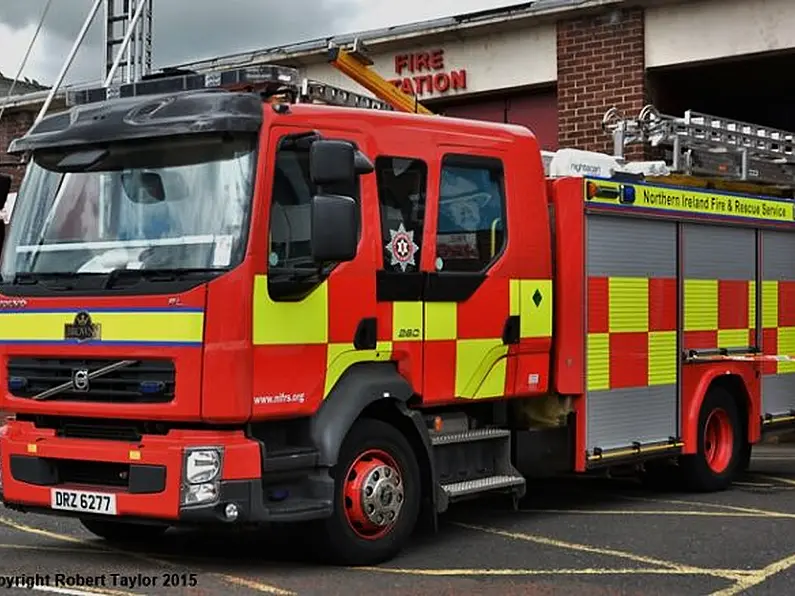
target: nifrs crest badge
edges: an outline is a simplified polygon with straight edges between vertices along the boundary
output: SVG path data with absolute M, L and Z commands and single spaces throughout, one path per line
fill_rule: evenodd
M 101 326 L 93 322 L 90 315 L 86 311 L 81 311 L 76 314 L 72 324 L 67 323 L 64 327 L 64 339 L 82 341 L 96 340 L 101 338 Z
M 414 230 L 407 231 L 402 222 L 397 230 L 389 230 L 390 236 L 390 240 L 385 246 L 391 257 L 390 266 L 398 265 L 404 273 L 408 265 L 412 265 L 416 266 L 415 256 L 420 247 L 414 241 Z

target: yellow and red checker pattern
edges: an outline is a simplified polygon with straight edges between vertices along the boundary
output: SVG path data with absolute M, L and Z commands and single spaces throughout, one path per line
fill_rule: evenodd
M 587 356 L 587 388 L 589 392 L 604 390 L 643 387 L 653 385 L 667 385 L 676 383 L 677 367 L 676 337 L 677 333 L 677 282 L 674 278 L 606 277 L 588 277 Z
M 547 388 L 552 326 L 552 280 L 519 280 L 500 277 L 489 279 L 470 300 L 461 303 L 385 302 L 375 304 L 374 277 L 331 277 L 300 302 L 275 302 L 268 297 L 266 276 L 256 276 L 254 292 L 253 341 L 255 348 L 256 394 L 303 396 L 301 403 L 294 401 L 285 409 L 311 412 L 325 398 L 347 369 L 358 362 L 396 362 L 401 372 L 426 401 L 449 402 L 454 398 L 492 398 L 515 393 L 517 367 L 539 372 L 538 382 L 530 392 L 543 393 Z M 375 350 L 356 350 L 351 340 L 361 319 L 377 314 L 377 345 Z M 508 313 L 521 316 L 519 345 L 507 346 L 501 342 L 506 317 Z M 537 289 L 544 299 L 536 307 L 532 298 Z M 415 337 L 400 337 L 401 330 L 417 330 Z M 522 354 L 521 360 L 507 357 Z
M 762 281 L 762 345 L 763 353 L 767 355 L 782 355 L 795 356 L 795 297 L 795 281 Z M 795 362 L 781 361 L 766 361 L 762 363 L 762 375 L 785 374 L 795 372 Z
M 755 281 L 684 279 L 684 350 L 706 350 L 720 348 L 744 348 L 756 346 L 756 285 Z

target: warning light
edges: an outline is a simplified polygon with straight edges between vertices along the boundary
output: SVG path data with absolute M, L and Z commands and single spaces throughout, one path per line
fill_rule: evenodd
M 105 101 L 109 99 L 172 93 L 203 89 L 216 89 L 220 91 L 259 91 L 270 95 L 285 89 L 299 89 L 301 82 L 299 70 L 293 68 L 274 65 L 260 65 L 248 67 L 203 73 L 175 70 L 146 76 L 141 81 L 108 87 L 100 87 L 67 92 L 67 106 L 81 105 Z
M 591 181 L 586 182 L 586 194 L 587 200 L 597 199 L 619 199 L 621 196 L 620 188 L 616 186 L 610 186 L 598 184 L 597 182 Z
M 621 189 L 621 194 L 619 202 L 623 204 L 634 204 L 635 200 L 635 187 L 630 185 L 624 185 Z

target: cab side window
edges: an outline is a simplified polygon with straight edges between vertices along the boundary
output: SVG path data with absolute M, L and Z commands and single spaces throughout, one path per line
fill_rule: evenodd
M 388 271 L 405 273 L 419 271 L 422 247 L 428 172 L 427 165 L 420 159 L 401 157 L 382 157 L 377 158 L 375 163 L 381 218 L 383 259 L 383 268 Z
M 271 268 L 312 267 L 311 250 L 311 226 L 310 215 L 311 201 L 317 190 L 310 177 L 309 164 L 310 144 L 300 135 L 289 135 L 281 140 L 276 156 L 270 219 L 269 263 Z M 348 185 L 326 185 L 323 192 L 353 197 L 360 205 L 359 179 L 352 188 Z
M 471 156 L 448 155 L 443 158 L 440 185 L 437 237 L 437 271 L 478 272 L 486 270 L 500 255 L 506 243 L 504 169 L 501 161 L 497 159 Z

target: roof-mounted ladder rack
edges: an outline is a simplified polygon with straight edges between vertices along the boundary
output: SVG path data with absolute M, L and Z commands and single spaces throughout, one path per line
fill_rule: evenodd
M 653 105 L 646 105 L 636 119 L 624 118 L 615 107 L 608 110 L 603 119 L 603 128 L 613 135 L 615 157 L 623 157 L 625 147 L 640 143 L 665 149 L 665 159 L 669 162 L 672 172 L 689 175 L 699 175 L 789 188 L 795 188 L 795 133 L 705 114 L 689 110 L 681 118 L 662 114 Z
M 299 97 L 301 102 L 308 103 L 320 103 L 343 107 L 351 107 L 393 111 L 395 110 L 389 103 L 335 86 L 307 79 L 303 79 Z

